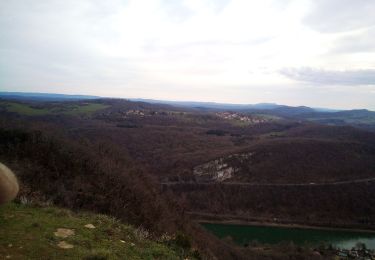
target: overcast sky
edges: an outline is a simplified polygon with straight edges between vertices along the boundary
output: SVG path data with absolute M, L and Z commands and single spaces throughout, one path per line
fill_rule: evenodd
M 116 97 L 244 103 L 275 102 L 282 104 L 335 108 L 367 108 L 375 111 L 375 0 L 369 0 L 147 0 L 0 0 L 0 91 L 46 92 L 53 93 L 87 94 Z

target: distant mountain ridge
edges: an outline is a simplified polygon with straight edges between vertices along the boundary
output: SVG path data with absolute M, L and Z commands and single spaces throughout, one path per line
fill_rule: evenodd
M 315 108 L 304 106 L 294 106 L 282 105 L 274 103 L 242 104 L 230 104 L 210 102 L 178 101 L 169 101 L 146 99 L 128 99 L 131 101 L 144 102 L 154 104 L 164 104 L 186 108 L 192 108 L 209 111 L 211 110 L 215 111 L 216 110 L 226 111 L 230 110 L 234 112 L 247 113 L 256 113 L 274 115 L 291 119 L 305 120 L 328 125 L 349 125 L 371 130 L 375 130 L 375 112 L 365 109 L 340 110 L 324 108 Z
M 226 110 L 234 110 L 257 109 L 272 109 L 284 106 L 274 103 L 269 103 L 247 104 L 240 104 L 222 103 L 210 102 L 188 101 L 171 101 L 161 100 L 147 99 L 137 98 L 135 99 L 129 99 L 130 101 L 134 101 L 150 103 L 156 103 L 165 104 L 182 107 L 198 108 Z
M 342 110 L 338 110 L 322 108 L 313 108 L 305 106 L 294 106 L 282 105 L 274 103 L 242 104 L 219 103 L 213 102 L 185 101 L 172 101 L 136 98 L 122 99 L 134 102 L 142 102 L 152 104 L 161 104 L 184 108 L 195 109 L 208 112 L 211 111 L 230 111 L 244 113 L 252 113 L 273 115 L 296 120 L 305 120 L 328 125 L 350 125 L 371 130 L 375 130 L 375 112 L 364 109 Z M 71 101 L 84 100 L 107 99 L 109 98 L 89 95 L 74 95 L 47 93 L 6 92 L 0 92 L 0 99 L 5 99 L 31 101 Z
M 249 109 L 264 110 L 268 110 L 281 108 L 286 110 L 294 108 L 299 109 L 305 108 L 303 110 L 311 109 L 317 112 L 332 112 L 345 111 L 341 110 L 322 108 L 311 108 L 304 106 L 300 106 L 294 107 L 292 106 L 282 105 L 275 103 L 271 103 L 243 104 L 222 103 L 212 102 L 188 101 L 178 101 L 158 100 L 154 99 L 132 98 L 123 98 L 131 101 L 151 103 L 152 104 L 158 103 L 159 104 L 166 104 L 181 107 L 186 107 L 203 109 L 236 110 L 245 110 Z M 73 100 L 96 99 L 108 98 L 106 97 L 90 95 L 59 94 L 55 93 L 24 92 L 0 91 L 0 98 L 8 99 L 21 100 L 35 100 L 56 101 Z
M 43 93 L 39 93 L 17 92 L 0 92 L 0 98 L 12 99 L 17 100 L 29 100 L 50 101 L 61 101 L 74 100 L 95 99 L 102 98 L 98 96 L 84 95 L 73 95 L 65 94 Z

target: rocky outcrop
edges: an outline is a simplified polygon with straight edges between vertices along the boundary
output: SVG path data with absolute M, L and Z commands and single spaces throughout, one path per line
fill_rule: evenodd
M 234 174 L 235 170 L 234 168 L 225 163 L 223 158 L 219 158 L 219 159 L 214 160 L 198 166 L 194 168 L 193 172 L 195 177 L 198 182 L 221 182 L 228 179 L 232 178 Z
M 226 157 L 222 157 L 197 166 L 193 169 L 193 173 L 195 178 L 197 182 L 222 182 L 230 179 L 234 177 L 239 170 L 239 166 L 244 163 L 248 163 L 250 160 L 250 158 L 255 154 L 250 152 L 249 153 L 235 154 L 230 155 Z

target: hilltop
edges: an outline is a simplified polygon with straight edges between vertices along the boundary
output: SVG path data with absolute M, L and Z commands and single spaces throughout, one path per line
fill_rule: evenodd
M 0 227 L 1 231 L 0 242 L 0 259 L 83 259 L 88 260 L 103 259 L 199 259 L 198 253 L 189 249 L 190 245 L 185 242 L 181 236 L 173 237 L 166 234 L 158 238 L 152 238 L 146 230 L 128 225 L 122 223 L 113 217 L 86 212 L 75 213 L 69 210 L 50 206 L 43 207 L 34 205 L 12 203 L 0 207 Z

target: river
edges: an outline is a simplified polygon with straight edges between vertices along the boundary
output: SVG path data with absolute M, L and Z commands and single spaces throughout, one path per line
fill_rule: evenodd
M 282 242 L 292 242 L 297 245 L 306 245 L 317 246 L 323 244 L 329 245 L 329 244 L 342 249 L 350 249 L 355 246 L 358 242 L 364 243 L 368 249 L 375 250 L 375 233 L 361 232 L 354 231 L 317 229 L 300 228 L 265 226 L 237 225 L 231 224 L 203 223 L 201 224 L 209 231 L 220 238 L 228 237 L 229 235 L 238 245 L 245 245 L 252 241 L 256 241 L 262 244 L 276 244 Z

